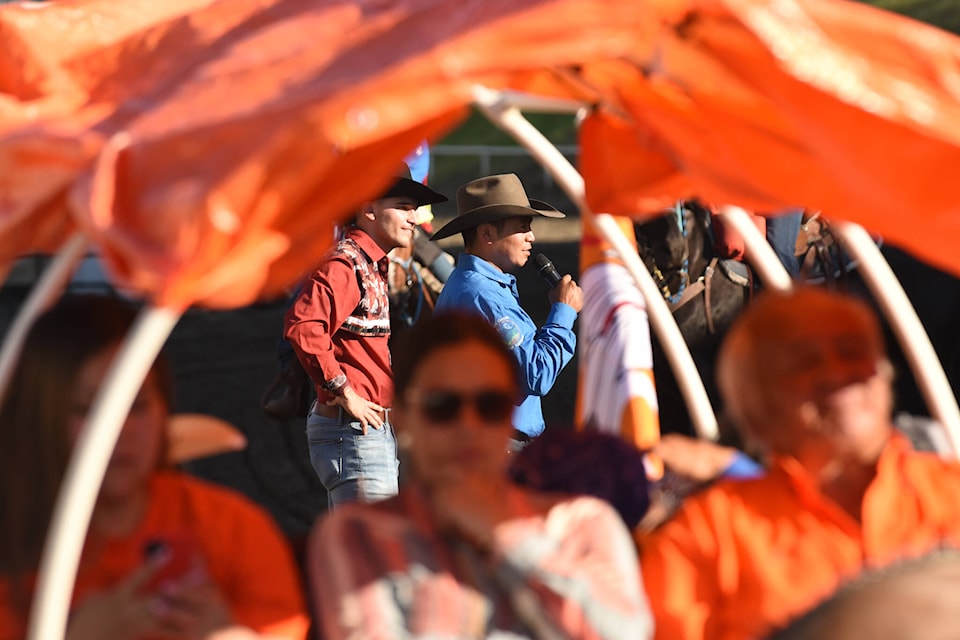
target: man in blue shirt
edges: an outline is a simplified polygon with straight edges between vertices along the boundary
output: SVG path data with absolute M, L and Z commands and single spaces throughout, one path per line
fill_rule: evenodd
M 457 194 L 457 217 L 434 234 L 434 240 L 462 233 L 465 249 L 437 301 L 436 311 L 454 308 L 476 311 L 496 327 L 517 358 L 520 369 L 523 397 L 512 419 L 515 427 L 513 449 L 519 448 L 543 432 L 545 426 L 541 406 L 541 397 L 547 394 L 575 353 L 576 339 L 573 326 L 583 301 L 583 292 L 568 273 L 550 292 L 551 308 L 544 326 L 539 329 L 521 306 L 514 273 L 529 260 L 535 237 L 530 225 L 534 216 L 561 218 L 566 216 L 547 203 L 528 199 L 519 178 L 513 173 L 480 178 L 461 187 Z

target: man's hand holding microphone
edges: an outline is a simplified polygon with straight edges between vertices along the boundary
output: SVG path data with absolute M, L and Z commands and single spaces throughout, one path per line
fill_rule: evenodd
M 536 268 L 551 287 L 548 297 L 551 303 L 559 302 L 570 305 L 578 314 L 582 308 L 583 300 L 583 294 L 582 290 L 569 274 L 561 276 L 552 262 L 543 253 L 535 255 L 534 261 Z

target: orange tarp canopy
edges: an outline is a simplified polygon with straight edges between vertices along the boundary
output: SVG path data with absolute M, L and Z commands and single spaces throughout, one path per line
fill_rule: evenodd
M 0 35 L 8 52 L 0 63 L 0 262 L 6 264 L 18 254 L 55 248 L 74 227 L 90 235 L 121 284 L 141 290 L 160 305 L 231 307 L 279 292 L 312 264 L 330 241 L 329 224 L 382 189 L 406 154 L 425 138 L 435 140 L 464 118 L 474 84 L 580 99 L 595 107 L 581 129 L 581 167 L 593 210 L 632 216 L 688 195 L 767 211 L 799 203 L 857 223 L 937 265 L 959 273 L 957 197 L 949 176 L 960 159 L 960 41 L 942 31 L 869 7 L 840 0 L 483 0 L 392 0 L 347 2 L 294 0 L 126 0 L 81 0 L 0 7 Z

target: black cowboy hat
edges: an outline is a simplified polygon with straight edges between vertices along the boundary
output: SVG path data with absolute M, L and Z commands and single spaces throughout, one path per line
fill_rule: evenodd
M 564 214 L 545 202 L 528 198 L 518 177 L 514 173 L 489 176 L 474 180 L 460 187 L 457 192 L 457 204 L 458 216 L 440 229 L 432 236 L 432 240 L 442 239 L 484 223 L 511 217 L 543 216 L 553 218 L 565 218 Z
M 410 198 L 416 201 L 420 206 L 449 201 L 447 197 L 431 189 L 424 184 L 420 182 L 413 180 L 408 166 L 404 163 L 402 168 L 398 170 L 396 180 L 387 191 L 380 196 L 380 198 L 401 197 Z

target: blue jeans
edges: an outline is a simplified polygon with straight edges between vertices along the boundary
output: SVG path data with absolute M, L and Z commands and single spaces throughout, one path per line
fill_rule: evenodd
M 345 413 L 343 418 L 325 417 L 311 412 L 307 419 L 306 432 L 311 462 L 327 492 L 327 503 L 330 510 L 347 502 L 371 502 L 394 496 L 398 493 L 398 477 L 399 465 L 396 439 L 389 418 L 381 429 L 368 428 L 366 436 L 362 432 L 360 424 Z

